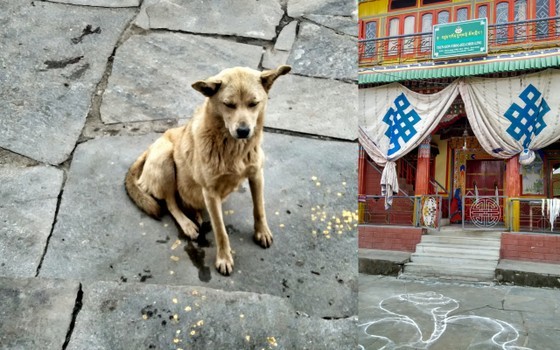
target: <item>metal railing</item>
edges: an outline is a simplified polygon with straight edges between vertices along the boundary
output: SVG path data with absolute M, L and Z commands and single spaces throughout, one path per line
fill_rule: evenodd
M 363 224 L 386 225 L 416 226 L 415 215 L 415 204 L 416 198 L 413 196 L 393 196 L 393 203 L 392 207 L 385 211 L 385 197 L 378 195 L 367 195 L 365 198 L 364 207 Z
M 462 229 L 487 230 L 491 230 L 495 229 L 500 230 L 505 230 L 504 219 L 504 207 L 505 196 L 486 195 L 482 196 L 466 195 L 462 198 Z
M 421 227 L 435 229 L 439 229 L 441 225 L 442 213 L 441 209 L 442 201 L 442 196 L 438 195 L 412 196 L 393 196 L 393 201 L 392 205 L 389 209 L 385 210 L 385 200 L 384 196 L 374 195 L 367 195 L 363 204 L 363 220 L 360 224 L 379 225 L 387 225 L 406 226 Z
M 493 24 L 488 26 L 488 53 L 493 53 L 519 51 L 523 49 L 554 47 L 560 46 L 560 16 L 543 19 L 536 19 L 500 24 Z M 402 63 L 408 61 L 420 61 L 431 60 L 432 32 L 419 33 L 361 40 L 358 41 L 359 64 L 374 65 L 397 63 Z
M 533 199 L 513 198 L 508 201 L 508 213 L 511 213 L 508 218 L 508 226 L 510 231 L 521 232 L 532 232 L 555 233 L 560 233 L 560 217 L 557 217 L 554 221 L 552 226 L 548 210 L 548 206 L 546 206 L 543 214 L 543 200 L 539 199 Z

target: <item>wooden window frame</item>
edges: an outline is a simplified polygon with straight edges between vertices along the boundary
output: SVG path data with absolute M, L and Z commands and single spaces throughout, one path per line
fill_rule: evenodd
M 462 9 L 466 9 L 467 11 L 467 20 L 468 20 L 472 19 L 471 10 L 470 6 L 458 6 L 453 8 L 453 22 L 457 22 L 457 12 Z

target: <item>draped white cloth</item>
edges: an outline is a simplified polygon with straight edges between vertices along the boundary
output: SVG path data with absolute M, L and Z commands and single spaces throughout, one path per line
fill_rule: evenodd
M 394 161 L 405 155 L 420 144 L 436 127 L 459 93 L 463 99 L 468 120 L 474 133 L 484 150 L 495 157 L 507 159 L 519 154 L 519 162 L 524 165 L 529 164 L 535 159 L 534 151 L 541 149 L 560 139 L 560 70 L 548 69 L 537 73 L 507 78 L 476 78 L 470 77 L 458 79 L 440 92 L 432 94 L 418 94 L 397 83 L 389 84 L 374 88 L 359 90 L 360 104 L 359 141 L 371 158 L 378 164 L 384 167 L 381 184 L 383 193 L 386 197 L 386 208 L 390 207 L 392 195 L 398 193 L 398 182 Z
M 459 85 L 460 93 L 465 105 L 467 117 L 477 139 L 486 152 L 496 157 L 507 159 L 520 153 L 519 160 L 521 164 L 530 164 L 535 158 L 534 151 L 540 149 L 560 139 L 560 70 L 548 69 L 541 72 L 517 77 L 505 78 L 461 78 Z
M 386 209 L 390 207 L 392 202 L 392 195 L 399 192 L 396 169 L 394 161 L 405 155 L 411 150 L 417 147 L 436 127 L 458 94 L 458 81 L 452 83 L 440 92 L 433 94 L 418 94 L 397 83 L 390 84 L 370 89 L 360 89 L 360 107 L 361 115 L 359 135 L 360 142 L 370 157 L 378 164 L 384 167 L 381 180 L 382 192 L 386 200 Z

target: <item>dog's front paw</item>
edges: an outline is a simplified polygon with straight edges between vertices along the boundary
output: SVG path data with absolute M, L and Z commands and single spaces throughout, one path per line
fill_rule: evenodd
M 181 225 L 184 234 L 188 236 L 191 240 L 195 240 L 197 239 L 199 234 L 199 230 L 198 226 L 191 221 L 190 220 L 187 222 L 183 224 L 185 225 Z
M 268 248 L 272 245 L 273 241 L 273 236 L 268 226 L 265 226 L 255 230 L 254 239 L 257 244 L 264 248 Z
M 216 268 L 222 275 L 229 276 L 233 271 L 234 261 L 233 263 L 233 258 L 230 252 L 227 253 L 219 254 L 218 254 L 216 258 Z

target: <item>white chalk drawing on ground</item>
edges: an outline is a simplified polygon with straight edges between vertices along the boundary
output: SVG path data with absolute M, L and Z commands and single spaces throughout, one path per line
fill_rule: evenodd
M 383 299 L 377 306 L 387 314 L 374 320 L 359 324 L 359 328 L 365 333 L 367 338 L 376 340 L 376 344 L 384 343 L 375 348 L 381 350 L 404 349 L 427 349 L 442 337 L 450 324 L 465 325 L 470 322 L 475 323 L 478 328 L 482 328 L 492 335 L 483 341 L 489 349 L 518 350 L 533 350 L 526 347 L 515 345 L 519 338 L 519 333 L 515 327 L 507 322 L 492 318 L 473 315 L 458 315 L 448 317 L 449 313 L 459 308 L 459 301 L 435 292 L 426 292 L 410 294 L 402 294 Z M 359 348 L 363 350 L 371 350 L 360 344 Z

